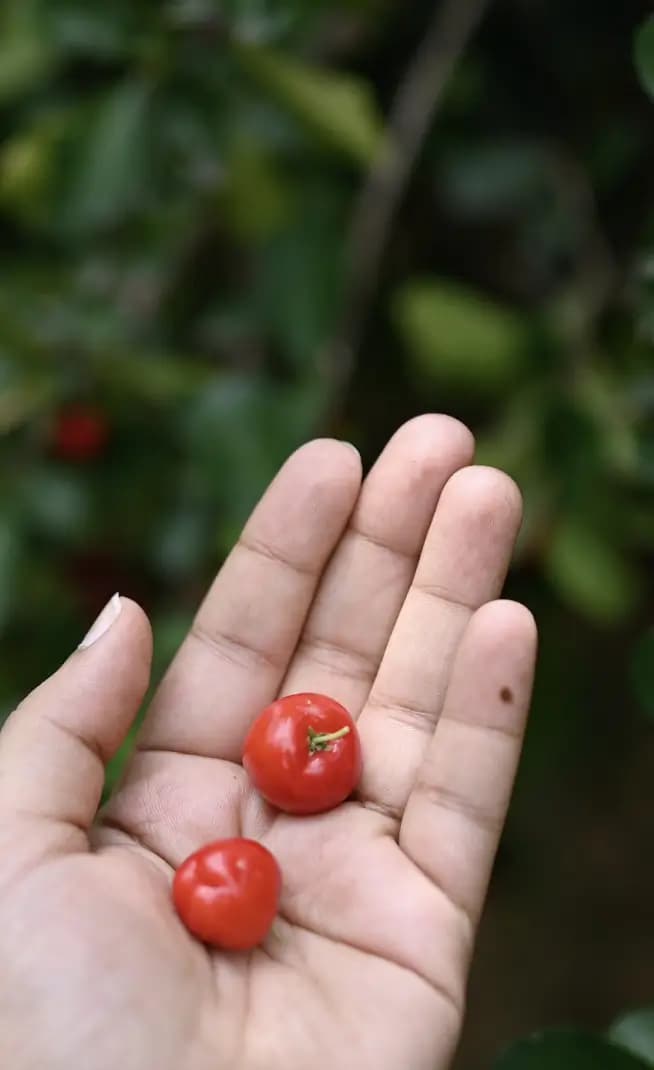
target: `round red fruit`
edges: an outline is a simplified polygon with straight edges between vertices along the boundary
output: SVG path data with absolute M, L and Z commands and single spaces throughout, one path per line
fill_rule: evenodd
M 189 931 L 204 943 L 226 950 L 248 950 L 263 942 L 270 929 L 278 909 L 281 886 L 281 873 L 275 857 L 258 842 L 243 838 L 233 838 L 214 842 L 197 851 L 183 862 L 176 872 L 173 883 L 173 899 L 176 910 Z
M 360 742 L 356 726 L 347 710 L 336 701 L 320 694 L 303 693 L 286 696 L 274 702 L 262 712 L 252 726 L 245 743 L 243 764 L 254 786 L 267 801 L 279 809 L 292 814 L 314 814 L 332 809 L 344 801 L 356 787 L 361 774 L 362 763 Z
M 102 410 L 90 405 L 72 404 L 61 409 L 56 417 L 53 433 L 53 447 L 57 455 L 65 460 L 80 463 L 94 460 L 104 452 L 109 438 L 109 427 L 107 419 Z

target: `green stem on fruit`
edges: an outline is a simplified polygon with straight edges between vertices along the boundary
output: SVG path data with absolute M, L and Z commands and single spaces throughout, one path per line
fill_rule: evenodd
M 308 739 L 309 753 L 312 754 L 317 752 L 329 750 L 329 744 L 346 736 L 351 731 L 350 726 L 344 726 L 343 728 L 331 733 L 319 733 L 309 726 L 308 731 Z

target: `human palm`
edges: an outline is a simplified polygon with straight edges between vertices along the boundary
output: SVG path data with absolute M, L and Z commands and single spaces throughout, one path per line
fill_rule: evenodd
M 0 847 L 7 862 L 0 873 L 0 1049 L 13 1070 L 253 1070 L 328 1068 L 439 1070 L 448 1066 L 459 1034 L 472 943 L 511 787 L 531 684 L 535 639 L 532 617 L 516 603 L 497 602 L 519 521 L 519 496 L 511 480 L 494 470 L 468 466 L 472 442 L 464 427 L 445 417 L 421 417 L 395 435 L 361 488 L 357 454 L 338 442 L 311 442 L 290 459 L 259 505 L 205 601 L 153 703 L 123 783 L 93 826 L 104 762 L 120 743 L 148 684 L 150 629 L 138 607 L 124 599 L 116 622 L 93 646 L 78 652 L 16 711 L 0 735 Z M 251 790 L 239 760 L 248 724 L 276 694 L 319 690 L 344 703 L 359 720 L 365 771 L 355 799 L 324 815 L 304 819 L 276 813 Z M 191 852 L 209 841 L 235 834 L 262 840 L 280 862 L 284 883 L 279 917 L 266 943 L 248 954 L 210 951 L 189 937 L 171 907 L 172 870 Z

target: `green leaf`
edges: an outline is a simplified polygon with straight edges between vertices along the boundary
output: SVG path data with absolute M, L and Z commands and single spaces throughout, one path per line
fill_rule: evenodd
M 81 139 L 68 192 L 65 222 L 74 230 L 93 228 L 114 223 L 134 208 L 147 191 L 149 130 L 148 124 L 151 93 L 149 84 L 139 79 L 128 79 L 107 93 L 92 111 L 85 134 Z
M 610 1040 L 645 1060 L 648 1065 L 654 1066 L 654 1008 L 646 1008 L 630 1012 L 618 1019 L 612 1026 L 609 1032 Z M 654 632 L 650 637 L 650 671 L 652 686 L 650 693 L 650 699 L 654 711 Z
M 360 163 L 368 163 L 376 152 L 381 142 L 383 123 L 375 105 L 370 86 L 360 78 L 327 69 L 308 65 L 280 52 L 260 47 L 238 46 L 237 53 L 244 67 L 257 82 L 310 128 L 333 146 Z
M 48 32 L 59 50 L 68 52 L 86 54 L 93 58 L 114 59 L 130 51 L 139 40 L 137 31 L 139 14 L 143 17 L 137 6 L 123 0 L 114 0 L 108 5 L 89 5 L 86 0 L 47 0 L 44 16 Z
M 54 393 L 54 382 L 43 377 L 38 377 L 4 387 L 0 393 L 0 437 L 27 423 L 32 417 L 44 409 Z
M 648 1070 L 649 1065 L 639 1058 L 603 1039 L 587 1033 L 563 1030 L 553 1030 L 524 1040 L 515 1045 L 495 1062 L 492 1070 Z
M 208 509 L 205 513 L 185 503 L 180 509 L 167 513 L 161 528 L 157 529 L 153 540 L 150 554 L 152 561 L 167 581 L 193 578 L 200 561 L 206 556 L 207 549 L 211 547 L 212 528 Z
M 631 665 L 631 678 L 633 687 L 638 700 L 644 709 L 650 716 L 654 717 L 654 629 L 650 629 L 639 641 L 633 655 Z
M 295 203 L 295 218 L 268 242 L 259 257 L 259 269 L 255 292 L 256 308 L 281 350 L 305 376 L 320 375 L 316 365 L 321 350 L 333 329 L 339 306 L 342 281 L 342 238 L 345 210 L 339 200 L 330 195 L 330 190 L 317 183 L 307 188 Z
M 67 134 L 68 117 L 65 111 L 53 110 L 43 114 L 28 128 L 20 130 L 5 143 L 0 154 L 0 200 L 18 217 L 30 224 L 38 226 L 49 224 L 52 215 L 57 175 L 57 162 Z
M 312 412 L 307 391 L 295 388 L 282 388 L 263 378 L 232 375 L 215 379 L 186 406 L 181 427 L 185 447 L 191 460 L 195 480 L 219 507 L 218 545 L 222 551 L 234 540 L 258 497 L 285 457 L 310 435 L 311 429 L 307 425 Z
M 654 15 L 649 17 L 637 32 L 635 42 L 635 62 L 642 85 L 649 94 L 654 97 Z
M 223 208 L 235 233 L 246 239 L 260 239 L 280 229 L 289 213 L 292 201 L 291 195 L 284 185 L 282 177 L 275 165 L 272 155 L 262 150 L 261 146 L 243 139 L 240 144 L 234 146 L 231 157 L 228 180 L 221 199 Z
M 641 584 L 638 576 L 630 563 L 619 550 L 582 519 L 572 517 L 563 520 L 553 535 L 544 563 L 546 574 L 564 601 L 596 623 L 609 624 L 624 620 L 638 605 Z
M 98 380 L 104 388 L 115 392 L 118 397 L 134 399 L 153 405 L 165 405 L 177 402 L 193 396 L 213 379 L 211 373 L 187 359 L 166 354 L 154 354 L 137 351 L 93 355 L 90 360 Z
M 528 339 L 526 326 L 521 316 L 509 309 L 501 307 L 478 293 L 446 280 L 426 279 L 409 281 L 395 296 L 393 304 L 393 317 L 417 371 L 433 382 L 484 393 L 499 390 L 515 380 L 525 364 L 525 353 Z
M 15 600 L 18 594 L 17 583 L 17 569 L 21 554 L 20 541 L 20 534 L 14 524 L 4 517 L 0 521 L 0 628 L 4 625 L 12 612 Z
M 54 66 L 55 56 L 43 29 L 41 7 L 38 0 L 4 0 L 3 10 L 0 16 L 0 102 L 4 102 L 27 91 L 44 80 Z
M 79 543 L 88 537 L 90 517 L 90 497 L 87 486 L 76 472 L 70 472 L 50 464 L 32 468 L 21 480 L 20 497 L 32 529 L 49 540 L 62 540 Z

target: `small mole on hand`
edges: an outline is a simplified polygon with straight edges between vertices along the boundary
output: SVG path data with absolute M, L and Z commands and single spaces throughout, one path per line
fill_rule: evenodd
M 500 696 L 501 700 L 507 703 L 511 702 L 513 699 L 513 694 L 510 688 L 506 686 L 503 686 L 500 692 Z

